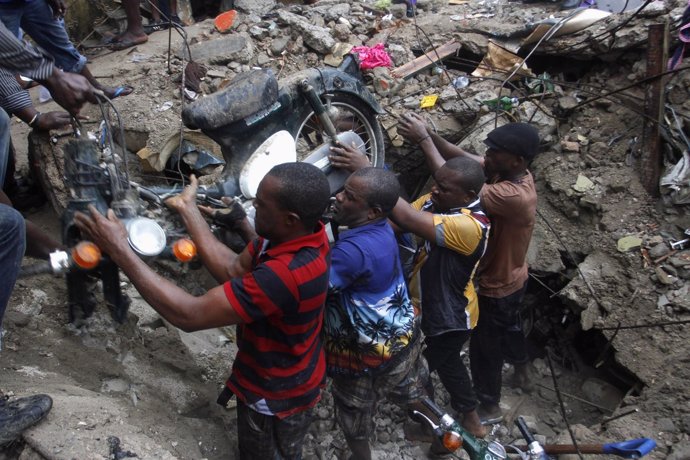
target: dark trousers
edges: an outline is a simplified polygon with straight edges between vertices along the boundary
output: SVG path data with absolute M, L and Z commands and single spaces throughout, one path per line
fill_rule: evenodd
M 450 396 L 452 408 L 461 413 L 466 413 L 476 409 L 476 399 L 468 372 L 462 360 L 460 353 L 464 344 L 469 338 L 472 331 L 454 331 L 435 336 L 425 338 L 426 347 L 424 354 L 429 366 L 429 372 L 436 371 Z
M 504 361 L 513 364 L 523 364 L 528 362 L 525 339 L 523 332 L 520 311 L 527 284 L 525 284 L 522 289 L 508 296 L 501 298 L 493 298 L 479 295 L 479 318 L 478 323 L 473 332 L 470 344 L 470 358 L 472 378 L 475 392 L 480 403 L 487 404 L 498 404 L 501 396 L 502 374 L 502 368 Z
M 241 460 L 300 460 L 302 456 L 302 449 L 304 438 L 307 433 L 312 420 L 312 409 L 296 413 L 288 417 L 281 419 L 275 416 L 265 415 L 255 411 L 239 400 L 237 406 L 238 434 L 238 441 Z

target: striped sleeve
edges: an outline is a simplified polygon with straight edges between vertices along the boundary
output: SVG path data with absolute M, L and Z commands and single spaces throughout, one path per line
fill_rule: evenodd
M 9 113 L 15 113 L 22 109 L 33 105 L 28 92 L 22 89 L 12 73 L 3 68 L 0 68 L 0 107 Z
M 45 80 L 53 73 L 53 63 L 51 59 L 35 48 L 26 45 L 20 41 L 0 22 L 0 67 L 14 73 L 18 73 L 40 81 Z

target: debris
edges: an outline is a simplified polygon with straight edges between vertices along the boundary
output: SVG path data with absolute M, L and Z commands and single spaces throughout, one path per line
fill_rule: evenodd
M 573 189 L 578 192 L 584 193 L 593 189 L 595 185 L 590 179 L 580 173 L 577 178 L 576 182 L 573 186 Z
M 430 108 L 434 107 L 438 98 L 438 95 L 433 94 L 435 95 L 428 95 L 423 97 L 420 103 L 420 108 Z
M 660 186 L 661 192 L 664 198 L 671 203 L 678 205 L 690 203 L 690 150 L 685 150 L 679 161 L 669 169 L 667 173 L 663 175 L 660 181 Z
M 488 77 L 497 74 L 500 79 L 504 79 L 509 75 L 514 74 L 510 80 L 520 79 L 525 76 L 534 77 L 533 73 L 526 65 L 523 58 L 493 41 L 489 39 L 487 52 L 477 68 L 471 74 L 477 77 Z
M 636 236 L 630 235 L 619 239 L 617 243 L 617 247 L 618 251 L 623 252 L 628 252 L 634 249 L 641 247 L 642 243 L 642 239 Z
M 399 78 L 407 79 L 416 74 L 434 65 L 440 61 L 453 55 L 461 48 L 461 44 L 453 40 L 434 49 L 429 50 L 423 55 L 403 65 L 396 68 L 392 71 L 393 75 Z
M 237 14 L 236 10 L 230 10 L 220 14 L 215 18 L 214 23 L 215 28 L 221 33 L 228 33 L 234 24 Z
M 605 18 L 612 13 L 590 8 L 583 8 L 573 15 L 562 18 L 550 18 L 538 23 L 530 35 L 522 41 L 521 46 L 523 46 L 537 42 L 548 33 L 554 30 L 551 36 L 554 37 L 570 34 L 580 31 Z
M 358 46 L 351 49 L 352 53 L 357 53 L 360 61 L 360 68 L 363 70 L 369 70 L 378 67 L 391 67 L 392 65 L 391 59 L 382 43 L 379 43 L 372 47 L 362 46 Z

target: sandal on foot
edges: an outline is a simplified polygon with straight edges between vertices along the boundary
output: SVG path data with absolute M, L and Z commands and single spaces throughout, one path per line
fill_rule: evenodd
M 134 91 L 134 87 L 130 85 L 121 85 L 113 89 L 112 95 L 105 94 L 111 100 L 122 96 L 126 96 L 130 94 Z
M 129 48 L 146 43 L 148 41 L 148 37 L 143 37 L 146 39 L 140 40 L 129 39 L 125 40 L 115 40 L 107 46 L 112 50 L 115 51 L 123 50 Z

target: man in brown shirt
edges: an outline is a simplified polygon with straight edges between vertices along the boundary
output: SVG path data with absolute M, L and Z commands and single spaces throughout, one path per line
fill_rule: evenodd
M 515 366 L 514 382 L 526 390 L 531 389 L 527 372 L 528 357 L 521 322 L 520 311 L 528 276 L 526 256 L 535 221 L 537 196 L 532 176 L 527 167 L 538 151 L 539 143 L 538 131 L 527 123 L 509 123 L 490 132 L 484 142 L 488 147 L 484 158 L 466 151 L 430 131 L 422 119 L 413 113 L 403 117 L 399 131 L 405 138 L 422 149 L 432 172 L 436 171 L 450 158 L 464 156 L 475 159 L 483 165 L 488 182 L 482 189 L 480 196 L 481 204 L 491 221 L 491 229 L 486 252 L 480 263 L 479 272 L 479 321 L 472 334 L 470 345 L 470 356 L 473 384 L 480 404 L 477 410 L 483 423 L 496 423 L 502 418 L 499 406 L 502 379 L 501 372 L 504 360 Z

